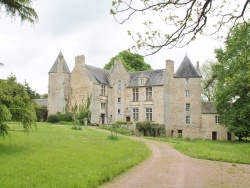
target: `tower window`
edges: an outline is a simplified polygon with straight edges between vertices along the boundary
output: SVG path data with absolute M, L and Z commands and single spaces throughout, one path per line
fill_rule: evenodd
M 190 103 L 186 103 L 186 112 L 189 112 L 190 110 Z
M 220 116 L 215 116 L 215 122 L 216 124 L 220 124 Z
M 190 116 L 186 116 L 186 124 L 190 124 Z

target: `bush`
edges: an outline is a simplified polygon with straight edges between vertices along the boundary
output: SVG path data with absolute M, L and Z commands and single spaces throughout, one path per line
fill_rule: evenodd
M 59 120 L 61 121 L 68 122 L 72 122 L 73 120 L 72 114 L 70 113 L 66 113 L 64 114 L 58 113 Z
M 59 122 L 59 118 L 58 115 L 54 115 L 56 114 L 52 115 L 49 115 L 47 119 L 47 122 L 54 123 L 52 124 Z
M 82 130 L 82 127 L 74 125 L 73 127 L 72 125 L 72 129 L 75 130 Z

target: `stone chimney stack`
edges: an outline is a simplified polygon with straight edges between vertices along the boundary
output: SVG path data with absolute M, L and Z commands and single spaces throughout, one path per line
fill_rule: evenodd
M 170 60 L 166 60 L 166 73 L 173 76 L 174 74 L 174 61 Z
M 199 71 L 199 61 L 197 61 L 196 66 L 196 70 Z
M 83 55 L 79 56 L 76 56 L 75 59 L 75 67 L 80 68 L 85 68 L 85 56 Z

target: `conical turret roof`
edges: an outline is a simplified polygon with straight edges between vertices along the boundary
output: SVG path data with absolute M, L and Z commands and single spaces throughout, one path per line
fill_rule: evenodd
M 49 72 L 50 73 L 56 73 L 60 71 L 58 69 L 59 59 L 62 58 L 63 67 L 62 65 L 63 71 L 61 72 L 66 73 L 70 73 L 70 71 L 67 64 L 61 51 L 60 52 L 52 67 Z
M 181 64 L 174 75 L 175 78 L 199 78 L 201 77 L 191 62 L 187 55 L 186 54 Z

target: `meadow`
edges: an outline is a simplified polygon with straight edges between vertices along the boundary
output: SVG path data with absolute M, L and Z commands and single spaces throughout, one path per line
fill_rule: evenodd
M 154 138 L 150 137 L 149 139 L 157 140 L 171 143 L 172 144 L 174 148 L 187 155 L 196 158 L 217 161 L 246 164 L 250 164 L 250 142 L 242 141 L 224 141 L 202 140 L 183 139 L 165 138 Z
M 10 124 L 10 136 L 5 137 L 4 139 L 0 138 L 0 162 L 1 166 L 0 175 L 0 187 L 8 188 L 23 187 L 86 187 L 90 188 L 95 187 L 113 179 L 113 178 L 127 169 L 137 164 L 151 154 L 148 148 L 141 142 L 135 141 L 119 135 L 117 140 L 108 139 L 110 134 L 92 130 L 88 128 L 82 127 L 82 130 L 73 130 L 71 126 L 63 125 L 55 125 L 44 123 L 37 123 L 37 129 L 28 134 L 23 132 L 21 124 Z

